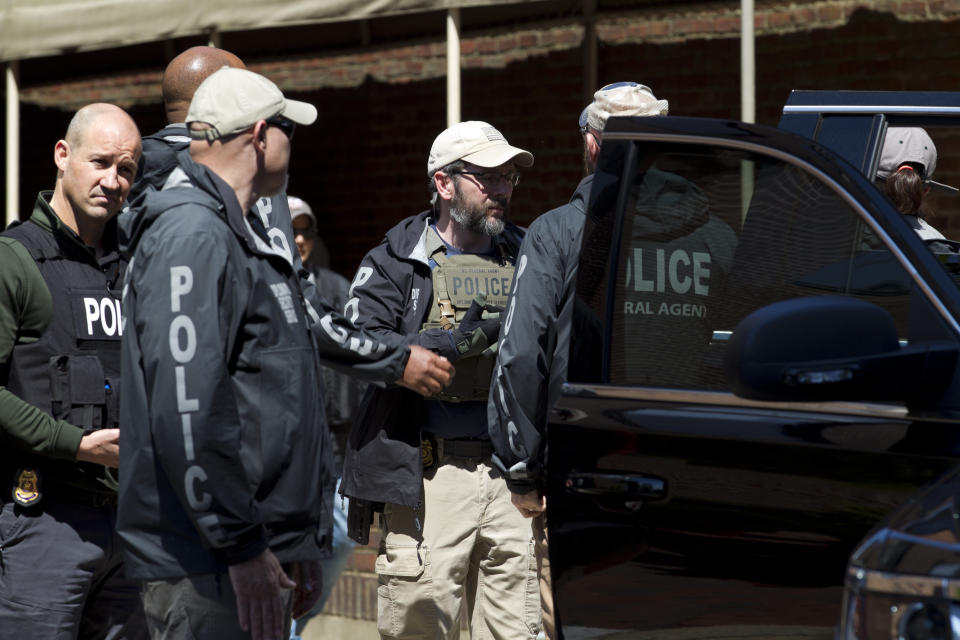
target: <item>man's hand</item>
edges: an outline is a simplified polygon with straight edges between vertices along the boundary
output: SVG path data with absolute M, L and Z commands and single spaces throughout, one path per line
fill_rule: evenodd
M 498 341 L 500 329 L 500 320 L 499 316 L 505 309 L 496 305 L 482 304 L 475 299 L 465 313 L 457 328 L 462 332 L 468 334 L 480 329 L 483 333 L 488 346 Z M 488 314 L 488 318 L 483 317 L 484 311 Z
M 545 496 L 540 496 L 537 490 L 523 494 L 511 493 L 511 500 L 513 504 L 525 518 L 530 518 L 535 517 L 541 514 L 545 511 L 546 505 Z
M 229 574 L 236 596 L 239 623 L 241 628 L 251 634 L 252 640 L 287 640 L 282 637 L 286 622 L 281 590 L 296 588 L 296 584 L 284 571 L 273 553 L 268 549 L 252 559 L 229 567 Z
M 303 561 L 295 564 L 293 568 L 293 578 L 297 585 L 293 598 L 292 617 L 296 620 L 309 612 L 319 599 L 322 594 L 323 581 L 322 576 L 322 567 L 320 561 Z
M 101 429 L 82 436 L 76 457 L 78 461 L 100 464 L 108 467 L 117 468 L 119 464 L 119 429 Z
M 401 379 L 396 382 L 400 385 L 427 397 L 440 391 L 451 383 L 455 372 L 453 365 L 447 359 L 417 345 L 410 345 L 411 352 Z

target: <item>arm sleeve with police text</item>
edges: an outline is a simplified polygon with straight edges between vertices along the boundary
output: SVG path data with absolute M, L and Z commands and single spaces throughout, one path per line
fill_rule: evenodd
M 344 310 L 347 318 L 366 331 L 386 340 L 398 340 L 406 344 L 415 344 L 454 360 L 458 357 L 456 344 L 451 331 L 439 328 L 420 330 L 419 323 L 414 331 L 408 332 L 404 326 L 408 323 L 407 312 L 421 319 L 427 317 L 429 305 L 433 304 L 432 290 L 413 286 L 410 267 L 402 264 L 389 254 L 384 243 L 365 255 L 351 285 L 348 301 Z
M 568 259 L 570 239 L 558 234 L 542 219 L 533 223 L 522 243 L 506 312 L 502 314 L 501 339 L 488 402 L 488 429 L 495 451 L 494 462 L 505 474 L 508 487 L 515 493 L 525 493 L 536 489 L 543 473 L 543 438 L 551 405 L 556 399 L 565 373 L 566 351 L 569 347 L 569 315 L 571 290 L 576 274 L 576 262 Z
M 409 355 L 409 348 L 401 341 L 390 335 L 379 339 L 358 329 L 343 317 L 342 312 L 323 296 L 316 285 L 309 278 L 296 246 L 286 193 L 282 193 L 272 198 L 261 198 L 254 204 L 254 211 L 261 219 L 273 244 L 285 255 L 295 271 L 300 275 L 299 282 L 306 303 L 318 349 L 318 354 L 324 365 L 358 379 L 375 383 L 391 383 L 401 378 Z
M 230 565 L 256 556 L 268 547 L 266 533 L 253 491 L 261 474 L 258 450 L 260 426 L 244 422 L 249 418 L 241 411 L 228 364 L 238 349 L 245 302 L 241 293 L 251 286 L 242 279 L 247 276 L 230 259 L 228 229 L 224 228 L 182 234 L 170 231 L 148 247 L 141 246 L 131 266 L 130 285 L 134 308 L 130 317 L 141 354 L 142 388 L 146 389 L 148 418 L 155 457 L 207 547 L 221 549 Z
M 379 383 L 393 383 L 401 378 L 411 350 L 406 343 L 394 334 L 375 334 L 356 325 L 319 292 L 316 286 L 305 278 L 300 278 L 306 300 L 317 314 L 312 329 L 317 342 L 319 359 L 326 366 L 364 381 Z
M 17 240 L 0 237 L 0 373 L 0 438 L 16 448 L 51 458 L 75 460 L 83 433 L 81 428 L 52 416 L 22 399 L 8 389 L 6 385 L 13 349 L 18 340 L 39 338 L 51 318 L 52 304 L 49 291 L 37 266 L 25 248 Z

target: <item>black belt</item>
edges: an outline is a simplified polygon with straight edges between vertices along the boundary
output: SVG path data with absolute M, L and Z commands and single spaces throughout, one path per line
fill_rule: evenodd
M 436 437 L 436 439 L 443 455 L 447 455 L 460 458 L 481 459 L 489 458 L 493 452 L 493 448 L 492 444 L 489 440 L 467 439 L 448 439 Z
M 69 488 L 62 488 L 54 491 L 44 490 L 42 493 L 43 499 L 47 499 L 67 503 L 93 507 L 97 508 L 102 507 L 117 507 L 118 501 L 118 495 L 114 492 L 104 493 L 106 492 L 86 491 L 81 489 Z

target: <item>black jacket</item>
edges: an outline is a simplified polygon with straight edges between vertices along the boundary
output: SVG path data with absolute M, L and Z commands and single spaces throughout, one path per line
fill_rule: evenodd
M 404 220 L 387 232 L 383 242 L 365 255 L 351 286 L 351 297 L 344 309 L 345 315 L 358 326 L 378 336 L 399 335 L 407 342 L 437 351 L 440 343 L 449 344 L 449 334 L 441 329 L 420 330 L 428 315 L 433 299 L 431 272 L 425 247 L 432 212 L 425 211 Z M 340 491 L 347 496 L 414 507 L 418 504 L 422 485 L 422 472 L 420 448 L 420 426 L 423 420 L 423 402 L 420 396 L 399 387 L 369 389 L 350 435 L 344 458 L 344 472 Z M 508 222 L 503 233 L 493 240 L 501 244 L 508 259 L 514 260 L 524 231 Z
M 350 361 L 373 365 L 384 351 L 371 347 L 381 343 L 357 330 L 340 316 L 327 314 L 314 325 L 300 288 L 300 276 L 252 217 L 243 214 L 230 187 L 183 151 L 163 190 L 148 193 L 142 204 L 127 213 L 127 251 L 133 255 L 124 285 L 123 379 L 126 391 L 121 401 L 121 474 L 118 523 L 131 578 L 154 579 L 223 571 L 270 548 L 282 562 L 320 558 L 330 541 L 334 480 L 330 438 L 323 414 L 318 354 L 346 367 Z M 359 349 L 344 348 L 353 341 Z
M 518 260 L 524 266 L 515 273 L 507 313 L 503 314 L 498 356 L 488 402 L 488 429 L 495 451 L 492 462 L 504 472 L 509 488 L 515 492 L 524 493 L 535 489 L 544 471 L 544 435 L 549 411 L 559 398 L 560 389 L 567 373 L 576 282 L 587 200 L 593 180 L 592 175 L 583 179 L 568 203 L 541 215 L 530 226 L 522 244 Z

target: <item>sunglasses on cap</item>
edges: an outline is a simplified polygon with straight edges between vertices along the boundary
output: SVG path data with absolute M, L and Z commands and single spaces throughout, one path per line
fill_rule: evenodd
M 609 84 L 602 87 L 599 91 L 605 91 L 617 88 L 624 87 L 633 87 L 640 86 L 639 83 L 631 81 L 622 81 Z

